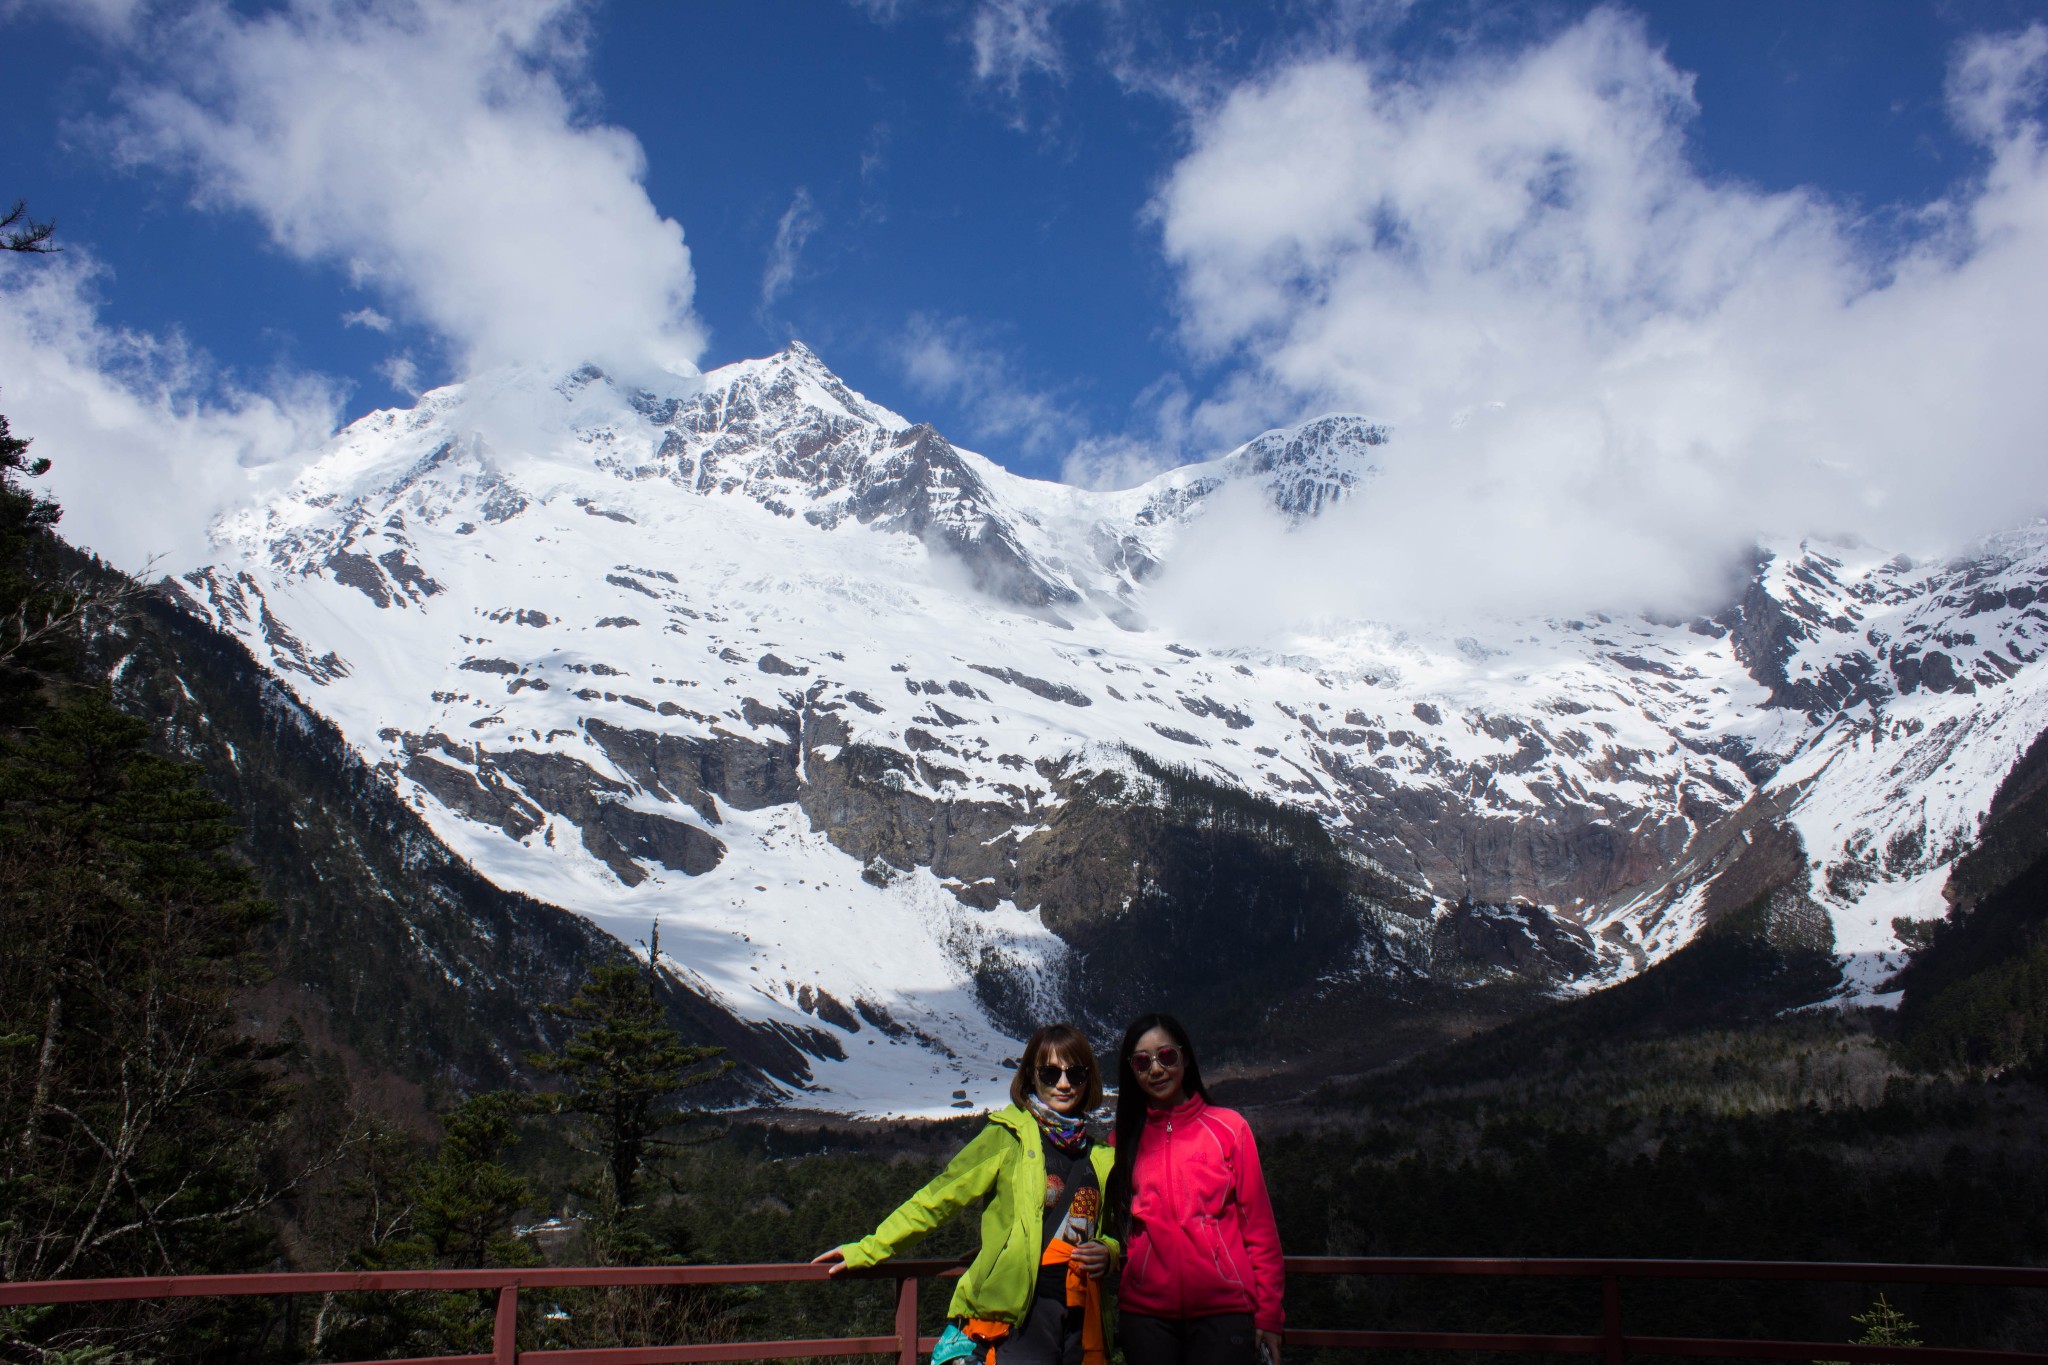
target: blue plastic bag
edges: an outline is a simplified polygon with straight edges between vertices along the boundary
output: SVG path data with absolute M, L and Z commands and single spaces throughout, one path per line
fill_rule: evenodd
M 930 1365 L 944 1365 L 973 1356 L 977 1349 L 976 1344 L 962 1329 L 958 1324 L 948 1324 L 934 1346 Z

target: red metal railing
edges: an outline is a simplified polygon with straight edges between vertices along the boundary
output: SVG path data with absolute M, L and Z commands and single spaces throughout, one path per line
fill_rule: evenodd
M 848 1277 L 894 1279 L 898 1284 L 893 1335 L 645 1347 L 520 1351 L 516 1347 L 518 1296 L 522 1289 L 759 1284 L 825 1280 L 825 1267 L 806 1264 L 282 1274 L 45 1281 L 0 1284 L 0 1307 L 201 1297 L 497 1289 L 492 1353 L 420 1358 L 377 1365 L 690 1365 L 807 1357 L 895 1355 L 899 1365 L 913 1365 L 937 1340 L 917 1335 L 918 1293 L 922 1278 L 957 1276 L 959 1261 L 893 1261 Z M 1620 1288 L 1624 1279 L 1738 1280 L 2048 1288 L 2048 1268 L 1789 1262 L 1584 1259 L 1290 1257 L 1286 1263 L 1290 1275 L 1598 1278 L 1604 1299 L 1601 1332 L 1583 1335 L 1288 1329 L 1287 1345 L 1321 1348 L 1543 1353 L 1593 1356 L 1610 1365 L 1641 1355 L 1812 1361 L 1821 1358 L 1879 1365 L 2048 1365 L 2048 1351 L 2009 1351 L 1743 1339 L 1634 1336 L 1623 1331 Z

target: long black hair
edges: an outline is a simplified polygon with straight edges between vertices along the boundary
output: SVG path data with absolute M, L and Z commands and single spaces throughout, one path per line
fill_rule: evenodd
M 1118 1237 L 1126 1237 L 1132 1194 L 1132 1179 L 1139 1148 L 1144 1134 L 1149 1102 L 1130 1061 L 1140 1039 L 1154 1028 L 1165 1030 L 1180 1051 L 1183 1064 L 1183 1094 L 1207 1097 L 1195 1051 L 1185 1027 L 1173 1015 L 1155 1012 L 1139 1016 L 1127 1027 L 1117 1055 L 1117 1099 L 1114 1126 L 1115 1156 L 1105 1195 L 1105 1227 Z

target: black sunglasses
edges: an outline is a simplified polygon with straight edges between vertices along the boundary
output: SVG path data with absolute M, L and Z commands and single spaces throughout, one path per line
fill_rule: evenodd
M 1089 1079 L 1091 1068 L 1086 1064 L 1063 1066 L 1048 1064 L 1040 1064 L 1036 1070 L 1037 1081 L 1042 1086 L 1050 1087 L 1058 1084 L 1063 1077 L 1067 1078 L 1071 1084 L 1085 1087 Z

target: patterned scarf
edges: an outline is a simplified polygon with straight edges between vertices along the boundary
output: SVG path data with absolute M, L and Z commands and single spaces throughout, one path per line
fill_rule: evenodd
M 1085 1148 L 1090 1140 L 1085 1117 L 1061 1115 L 1036 1095 L 1027 1095 L 1027 1107 L 1037 1121 L 1048 1140 L 1061 1151 L 1071 1154 L 1077 1153 Z

